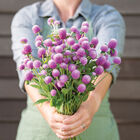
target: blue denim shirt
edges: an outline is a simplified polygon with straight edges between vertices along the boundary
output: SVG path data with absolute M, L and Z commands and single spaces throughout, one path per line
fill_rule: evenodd
M 88 0 L 82 0 L 73 17 L 67 20 L 66 24 L 61 20 L 58 12 L 56 7 L 53 2 L 53 0 L 47 0 L 43 2 L 37 2 L 31 5 L 29 5 L 23 8 L 17 12 L 13 19 L 11 27 L 12 39 L 12 44 L 13 58 L 17 65 L 17 67 L 19 66 L 23 58 L 23 56 L 21 52 L 22 50 L 22 46 L 20 42 L 20 37 L 24 37 L 28 38 L 29 42 L 32 46 L 33 52 L 32 52 L 35 57 L 37 57 L 37 50 L 34 44 L 35 35 L 32 32 L 32 26 L 36 24 L 37 24 L 42 27 L 43 27 L 43 21 L 45 17 L 49 17 L 53 16 L 54 17 L 61 22 L 61 27 L 69 28 L 73 25 L 78 27 L 79 29 L 80 27 L 82 22 L 86 20 L 91 22 L 92 27 L 90 32 L 99 39 L 99 43 L 97 47 L 99 51 L 99 47 L 105 43 L 108 43 L 111 38 L 114 38 L 118 40 L 117 51 L 118 49 L 119 56 L 122 56 L 124 46 L 125 34 L 125 26 L 124 21 L 122 17 L 118 11 L 113 7 L 108 5 L 99 5 L 93 4 Z M 24 71 L 21 71 L 17 70 L 19 78 L 19 86 L 24 93 L 24 87 Z M 115 68 L 112 72 L 113 78 L 113 82 L 116 81 L 117 76 L 119 71 L 119 67 Z M 112 67 L 108 70 L 109 72 L 112 68 Z

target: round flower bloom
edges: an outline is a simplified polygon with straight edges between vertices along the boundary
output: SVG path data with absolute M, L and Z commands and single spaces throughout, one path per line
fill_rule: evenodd
M 121 62 L 121 58 L 119 57 L 115 57 L 113 60 L 114 63 L 116 64 L 120 64 Z
M 89 23 L 87 21 L 83 21 L 85 22 L 82 22 L 82 26 L 86 26 L 89 27 Z
M 108 45 L 108 47 L 112 49 L 116 48 L 117 44 L 117 40 L 115 39 L 111 39 Z
M 72 26 L 70 29 L 71 32 L 76 33 L 78 29 L 77 28 L 76 26 Z
M 33 62 L 32 61 L 28 61 L 27 63 L 27 67 L 30 69 L 33 69 Z
M 22 64 L 19 66 L 19 70 L 24 70 L 25 66 L 26 65 Z
M 64 63 L 68 64 L 70 62 L 71 58 L 69 57 L 67 58 L 63 58 Z
M 79 43 L 81 46 L 83 41 L 88 41 L 88 38 L 87 37 L 83 37 L 79 39 L 78 43 Z
M 35 41 L 39 41 L 37 40 L 42 41 L 43 41 L 43 36 L 39 35 L 37 37 L 36 35 Z
M 66 37 L 66 29 L 62 28 L 60 29 L 59 30 L 59 38 L 61 39 L 65 39 Z
M 34 68 L 39 68 L 41 66 L 41 62 L 39 60 L 35 60 L 33 63 Z
M 59 79 L 61 81 L 59 82 L 66 83 L 68 79 L 68 76 L 64 74 L 65 75 L 61 75 Z
M 29 44 L 25 44 L 23 48 L 24 54 L 28 54 L 32 52 L 32 49 L 30 45 Z
M 75 40 L 71 37 L 70 36 L 67 40 L 68 45 L 72 46 L 75 42 Z
M 28 71 L 28 73 L 27 71 L 24 78 L 26 79 L 24 80 L 30 81 L 34 78 L 33 77 L 32 71 Z
M 66 56 L 68 56 L 72 54 L 70 50 L 66 50 L 64 54 Z
M 106 57 L 105 56 L 101 56 L 97 59 L 96 64 L 99 65 L 103 65 L 106 61 Z
M 82 78 L 82 82 L 85 84 L 87 84 L 91 81 L 91 77 L 88 75 L 84 75 Z
M 78 41 L 81 37 L 80 31 L 77 30 L 76 34 L 76 38 Z
M 110 55 L 113 57 L 118 55 L 118 51 L 115 49 L 111 49 L 110 51 Z
M 51 83 L 52 79 L 52 77 L 50 76 L 46 76 L 44 80 L 46 84 L 47 84 Z
M 89 51 L 89 56 L 93 59 L 94 59 L 98 56 L 97 55 L 96 51 Z
M 40 27 L 38 25 L 34 25 L 32 28 L 33 33 L 35 34 L 40 32 Z
M 94 72 L 91 73 L 93 74 L 91 75 L 96 76 L 96 73 Z
M 89 28 L 86 26 L 82 26 L 81 29 L 82 32 L 87 33 Z
M 90 43 L 92 45 L 94 45 L 94 49 L 96 47 L 98 43 L 98 39 L 95 37 L 93 37 Z
M 58 77 L 60 74 L 59 70 L 57 69 L 53 69 L 52 73 L 53 77 Z
M 79 93 L 80 92 L 81 93 L 85 92 L 86 88 L 85 84 L 80 84 L 77 89 Z
M 72 57 L 73 61 L 77 61 L 79 57 L 78 56 L 74 56 Z
M 57 92 L 56 91 L 55 89 L 52 89 L 50 93 L 51 93 L 52 96 L 55 96 Z
M 42 43 L 40 40 L 37 40 L 35 43 L 36 48 L 37 47 L 40 47 Z
M 56 46 L 55 49 L 56 54 L 57 53 L 61 53 L 63 50 L 64 49 L 60 46 Z
M 61 46 L 63 49 L 66 48 L 66 44 L 61 44 Z
M 77 50 L 80 48 L 80 45 L 76 43 L 73 45 L 72 44 L 72 49 Z
M 102 47 L 100 48 L 102 52 L 107 52 L 108 50 L 108 46 L 106 45 L 102 45 L 104 46 L 100 46 Z
M 60 45 L 64 42 L 61 40 L 57 40 L 56 43 L 57 41 L 57 45 Z
M 77 53 L 77 56 L 83 57 L 86 53 L 84 49 L 83 48 L 79 48 L 76 53 Z
M 100 66 L 100 65 L 96 67 L 95 71 L 96 75 L 99 75 L 103 73 L 104 71 L 104 70 L 103 66 Z
M 41 73 L 41 75 L 46 75 L 48 73 L 44 70 L 42 70 Z
M 21 43 L 26 44 L 28 42 L 27 38 L 23 37 L 20 39 L 20 41 Z
M 25 58 L 27 59 L 24 59 L 24 63 L 26 67 L 27 65 L 28 60 L 29 62 L 29 58 Z
M 48 67 L 48 65 L 47 64 L 43 64 L 43 69 L 47 69 Z
M 56 68 L 57 65 L 55 61 L 51 59 L 51 60 L 48 61 L 48 66 L 52 69 Z
M 82 57 L 81 56 L 80 61 L 82 64 L 82 65 L 86 65 L 88 61 L 86 57 Z
M 71 75 L 73 79 L 77 79 L 80 78 L 80 71 L 79 70 L 76 70 L 72 71 Z
M 67 64 L 65 63 L 61 63 L 60 66 L 61 68 L 66 69 L 67 69 Z
M 43 42 L 45 47 L 51 47 L 52 45 L 52 40 L 50 39 L 45 39 L 47 40 L 43 40 L 45 41 Z
M 82 48 L 86 49 L 86 50 L 90 48 L 89 42 L 87 41 L 83 41 L 82 44 Z
M 52 25 L 55 21 L 56 20 L 52 17 L 48 18 L 48 22 L 47 20 L 48 25 Z
M 60 53 L 58 53 L 54 55 L 53 58 L 55 62 L 60 64 L 61 62 L 62 64 L 63 59 L 63 55 Z
M 42 58 L 42 55 L 43 57 L 46 53 L 46 49 L 44 48 L 39 48 L 38 51 L 38 57 L 41 58 Z
M 76 70 L 76 65 L 75 64 L 71 64 L 68 66 L 68 70 L 72 72 L 72 71 Z
M 107 59 L 106 61 L 103 65 L 104 69 L 108 69 L 110 66 L 111 65 L 109 61 Z
M 57 86 L 60 88 L 64 87 L 65 84 L 60 81 L 57 81 Z
M 60 21 L 56 20 L 55 22 L 54 20 L 54 25 L 60 25 Z

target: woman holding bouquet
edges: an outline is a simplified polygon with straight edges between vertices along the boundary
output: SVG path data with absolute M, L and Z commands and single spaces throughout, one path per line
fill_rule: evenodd
M 47 140 L 68 139 L 80 135 L 81 139 L 86 140 L 119 140 L 119 136 L 117 127 L 113 116 L 110 110 L 110 105 L 108 100 L 109 96 L 109 90 L 111 86 L 116 80 L 119 71 L 118 67 L 113 69 L 112 73 L 105 77 L 95 89 L 95 90 L 90 92 L 88 99 L 84 102 L 83 102 L 78 110 L 75 114 L 71 116 L 58 114 L 54 107 L 51 107 L 49 102 L 46 102 L 41 105 L 33 106 L 33 102 L 43 98 L 38 92 L 38 90 L 24 83 L 24 72 L 18 71 L 18 74 L 20 82 L 19 84 L 22 91 L 28 94 L 27 101 L 27 108 L 23 111 L 17 134 L 16 140 Z M 11 28 L 12 32 L 12 48 L 14 56 L 14 59 L 18 67 L 22 60 L 22 48 L 20 47 L 19 40 L 23 36 L 29 39 L 29 44 L 31 44 L 33 49 L 32 55 L 37 58 L 37 50 L 34 44 L 35 37 L 32 32 L 32 26 L 36 24 L 40 26 L 43 30 L 44 29 L 42 34 L 44 37 L 49 34 L 51 30 L 49 26 L 47 26 L 47 21 L 49 17 L 53 17 L 60 21 L 60 27 L 69 28 L 75 25 L 79 29 L 83 21 L 88 21 L 90 25 L 88 36 L 90 40 L 94 36 L 98 37 L 99 43 L 96 48 L 100 49 L 99 47 L 105 43 L 108 43 L 110 39 L 115 38 L 118 42 L 117 49 L 119 56 L 122 56 L 123 48 L 124 45 L 125 29 L 124 21 L 118 11 L 114 8 L 108 5 L 101 6 L 93 4 L 88 0 L 47 0 L 43 2 L 38 2 L 31 5 L 25 7 L 18 12 L 15 16 L 13 20 Z M 95 84 L 101 79 L 102 79 L 107 72 L 106 72 L 101 75 L 97 79 Z M 112 68 L 110 66 L 109 72 Z

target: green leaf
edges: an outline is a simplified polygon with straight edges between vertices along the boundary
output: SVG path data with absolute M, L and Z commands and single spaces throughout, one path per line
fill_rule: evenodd
M 88 95 L 87 92 L 85 96 L 84 94 L 83 101 L 83 102 L 87 100 L 88 99 Z
M 46 102 L 47 101 L 49 100 L 47 99 L 41 99 L 37 101 L 34 103 L 34 105 Z
M 31 86 L 35 88 L 39 89 L 42 88 L 38 85 L 31 84 Z
M 61 91 L 64 95 L 68 93 L 69 93 L 69 89 L 63 88 Z

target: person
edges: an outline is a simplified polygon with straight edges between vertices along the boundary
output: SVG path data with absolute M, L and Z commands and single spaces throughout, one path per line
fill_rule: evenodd
M 110 109 L 110 104 L 108 100 L 109 96 L 109 92 L 112 85 L 116 80 L 119 70 L 119 66 L 110 73 L 97 87 L 94 91 L 90 92 L 88 100 L 82 103 L 78 111 L 73 115 L 69 116 L 58 114 L 54 108 L 50 106 L 49 102 L 45 102 L 42 106 L 37 105 L 37 107 L 33 105 L 33 102 L 43 98 L 38 92 L 38 90 L 24 83 L 24 72 L 18 71 L 19 81 L 19 85 L 22 91 L 28 94 L 27 99 L 27 107 L 23 110 L 17 133 L 16 140 L 48 140 L 67 139 L 79 135 L 82 139 L 87 140 L 119 140 L 118 129 L 113 115 Z M 99 42 L 97 49 L 102 45 L 109 42 L 111 38 L 115 38 L 118 42 L 117 49 L 119 56 L 122 56 L 124 44 L 125 32 L 125 24 L 123 19 L 119 12 L 113 7 L 109 5 L 99 5 L 93 4 L 88 0 L 47 0 L 43 2 L 37 2 L 31 5 L 25 7 L 18 11 L 16 15 L 14 16 L 11 27 L 12 37 L 12 44 L 13 58 L 17 65 L 18 68 L 23 58 L 21 45 L 19 40 L 22 36 L 28 38 L 29 42 L 32 46 L 33 51 L 32 53 L 34 57 L 37 57 L 37 50 L 34 44 L 35 37 L 32 32 L 32 26 L 36 24 L 40 26 L 43 30 L 42 35 L 46 36 L 51 30 L 47 24 L 47 20 L 50 16 L 60 21 L 60 27 L 69 28 L 74 25 L 78 28 L 80 28 L 82 21 L 89 21 L 91 27 L 88 36 L 89 38 L 95 36 L 98 38 Z M 98 81 L 108 72 L 105 72 L 96 80 Z

